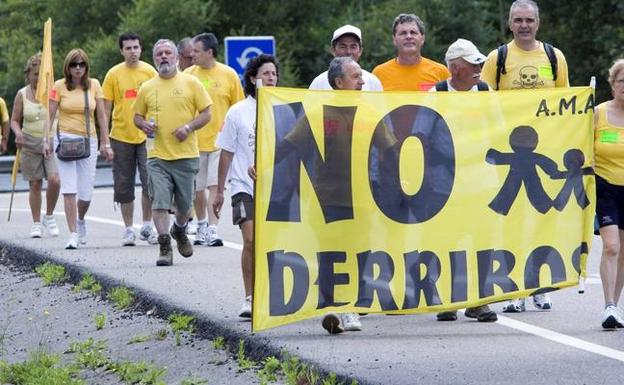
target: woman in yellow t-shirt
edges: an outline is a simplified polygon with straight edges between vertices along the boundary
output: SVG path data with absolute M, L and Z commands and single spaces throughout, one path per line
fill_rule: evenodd
M 64 208 L 70 236 L 65 249 L 76 249 L 79 244 L 86 244 L 86 226 L 84 218 L 90 205 L 94 184 L 97 156 L 97 133 L 95 127 L 95 115 L 100 129 L 100 153 L 107 161 L 111 161 L 113 156 L 108 135 L 108 123 L 104 105 L 102 89 L 98 80 L 89 77 L 89 62 L 87 54 L 82 49 L 72 49 L 65 58 L 63 67 L 64 79 L 57 80 L 50 94 L 49 108 L 50 122 L 59 110 L 57 133 L 54 137 L 55 149 L 58 145 L 58 138 L 90 137 L 90 157 L 78 160 L 69 161 L 57 160 L 61 186 L 60 189 L 64 199 Z M 44 145 L 44 152 L 47 157 L 51 156 L 51 151 L 47 143 L 50 123 L 45 124 Z M 87 97 L 88 105 L 85 101 L 85 93 Z M 86 115 L 88 114 L 88 128 Z
M 599 232 L 603 242 L 603 248 L 600 266 L 600 273 L 605 301 L 605 309 L 603 313 L 602 324 L 603 328 L 608 329 L 624 327 L 624 316 L 617 306 L 624 282 L 624 59 L 619 59 L 610 67 L 608 80 L 612 88 L 613 99 L 597 106 L 595 110 L 595 139 L 594 143 L 595 157 L 596 191 L 596 214 L 600 228 Z
M 11 122 L 11 128 L 15 135 L 15 142 L 20 151 L 20 165 L 23 176 L 29 183 L 29 200 L 33 221 L 30 236 L 34 238 L 41 238 L 45 229 L 52 236 L 58 236 L 59 232 L 53 213 L 58 199 L 59 191 L 59 178 L 56 163 L 53 158 L 44 158 L 42 149 L 47 109 L 36 100 L 36 94 L 41 56 L 41 52 L 29 57 L 24 71 L 27 85 L 18 91 L 14 100 Z M 43 179 L 47 179 L 46 200 L 46 214 L 42 221 L 41 214 L 41 192 Z

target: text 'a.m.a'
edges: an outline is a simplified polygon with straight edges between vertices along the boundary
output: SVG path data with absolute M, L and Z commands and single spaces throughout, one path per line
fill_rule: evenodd
M 469 282 L 477 279 L 478 293 L 470 296 L 474 300 L 496 296 L 495 287 L 504 294 L 522 290 L 555 290 L 544 285 L 552 285 L 572 279 L 566 272 L 566 262 L 571 263 L 576 272 L 580 273 L 581 255 L 588 254 L 588 245 L 584 242 L 574 250 L 569 258 L 564 258 L 558 250 L 551 246 L 540 246 L 531 251 L 527 257 L 518 257 L 508 250 L 500 249 L 488 249 L 475 251 L 477 270 L 468 271 L 468 251 L 450 251 L 444 260 L 434 252 L 416 250 L 404 253 L 398 259 L 385 251 L 365 251 L 357 253 L 354 259 L 347 261 L 348 254 L 343 251 L 324 251 L 316 253 L 318 277 L 310 277 L 310 260 L 297 253 L 280 250 L 271 251 L 266 254 L 269 280 L 269 316 L 281 316 L 293 314 L 302 309 L 310 294 L 311 285 L 318 285 L 317 309 L 346 306 L 356 307 L 360 309 L 371 309 L 375 295 L 379 302 L 379 309 L 371 310 L 385 312 L 421 309 L 429 307 L 465 302 L 469 300 Z M 347 302 L 336 300 L 335 288 L 341 285 L 356 285 L 357 299 Z M 392 288 L 397 263 L 403 265 L 401 270 L 405 271 L 403 297 L 400 301 Z M 450 290 L 450 299 L 443 301 L 439 293 L 442 284 L 440 279 L 443 269 L 449 271 L 451 279 L 444 282 Z M 540 282 L 540 271 L 546 266 L 550 274 L 550 282 Z M 517 268 L 523 269 L 522 282 L 516 282 L 510 273 Z M 336 273 L 343 264 L 352 264 L 353 273 Z M 292 276 L 292 284 L 288 284 L 284 279 Z M 287 293 L 286 287 L 292 288 Z
M 573 96 L 569 98 L 562 97 L 554 103 L 548 103 L 547 99 L 541 99 L 536 109 L 535 117 L 541 117 L 571 115 L 579 114 L 578 115 L 586 114 L 593 111 L 595 105 L 594 96 L 593 94 L 589 94 L 586 100 L 577 99 L 577 96 Z

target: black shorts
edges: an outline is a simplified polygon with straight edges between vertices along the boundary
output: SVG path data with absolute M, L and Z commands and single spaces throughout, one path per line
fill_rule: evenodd
M 599 226 L 600 227 L 604 227 L 610 225 L 618 225 L 619 229 L 624 229 L 624 186 L 610 184 L 609 182 L 597 175 L 596 176 L 596 214 Z
M 234 225 L 240 225 L 246 221 L 253 220 L 254 216 L 254 204 L 252 196 L 246 193 L 242 192 L 236 194 L 232 196 L 231 201 L 233 209 L 232 219 Z

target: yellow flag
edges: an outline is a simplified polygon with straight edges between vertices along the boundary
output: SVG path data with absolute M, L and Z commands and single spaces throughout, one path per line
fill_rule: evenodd
M 48 101 L 50 92 L 54 82 L 54 78 L 51 41 L 52 27 L 51 17 L 44 23 L 44 30 L 43 47 L 38 80 L 36 96 L 37 101 L 44 106 L 47 110 L 49 105 Z

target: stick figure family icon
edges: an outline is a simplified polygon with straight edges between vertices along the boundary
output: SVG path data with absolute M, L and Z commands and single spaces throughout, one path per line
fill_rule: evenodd
M 489 149 L 486 155 L 486 162 L 495 165 L 504 165 L 509 166 L 509 172 L 498 193 L 488 205 L 493 211 L 506 216 L 517 197 L 523 183 L 530 203 L 538 212 L 545 214 L 553 207 L 562 212 L 573 193 L 579 207 L 583 209 L 590 205 L 583 183 L 583 176 L 594 174 L 592 167 L 583 167 L 585 160 L 583 152 L 578 149 L 567 150 L 562 159 L 566 170 L 560 171 L 556 162 L 544 155 L 533 151 L 537 148 L 538 140 L 538 135 L 534 128 L 529 126 L 517 126 L 510 134 L 509 141 L 512 151 L 511 153 L 504 153 L 494 149 Z M 537 171 L 538 166 L 552 179 L 561 179 L 565 180 L 560 191 L 553 200 L 545 191 Z

